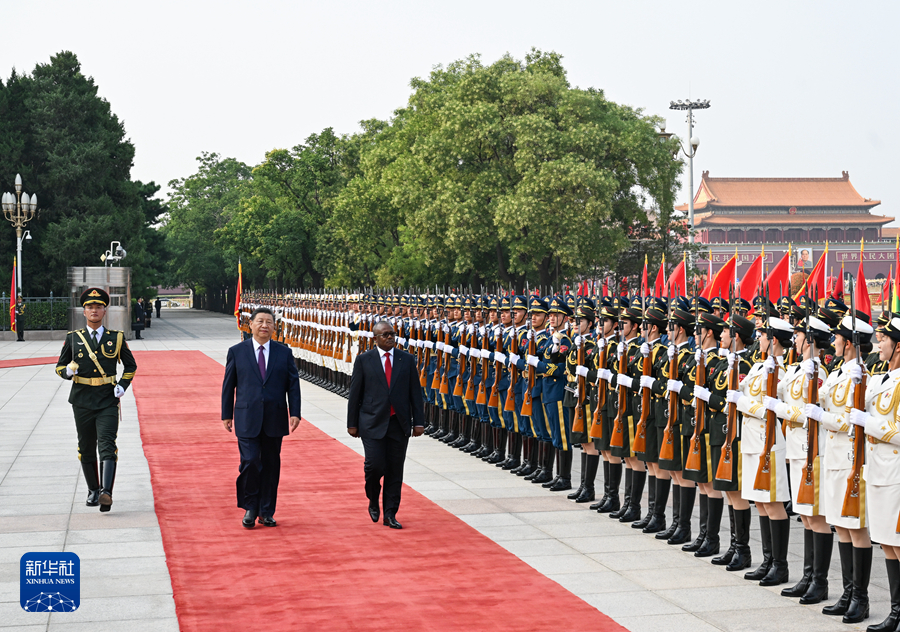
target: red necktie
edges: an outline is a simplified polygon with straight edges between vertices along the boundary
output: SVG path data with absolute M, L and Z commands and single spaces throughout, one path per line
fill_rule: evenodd
M 390 389 L 392 373 L 391 357 L 391 353 L 385 353 L 385 373 L 386 379 Z M 390 414 L 392 417 L 395 413 L 392 404 L 390 410 Z

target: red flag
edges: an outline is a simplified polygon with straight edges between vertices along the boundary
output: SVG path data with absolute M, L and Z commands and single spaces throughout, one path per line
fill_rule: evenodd
M 826 247 L 812 271 L 799 290 L 794 296 L 795 301 L 802 295 L 807 293 L 811 296 L 826 296 L 825 271 L 828 248 L 827 242 Z
M 645 261 L 643 269 L 642 277 L 641 296 L 643 297 L 648 295 L 648 261 L 646 253 L 645 256 Z
M 887 302 L 891 300 L 891 291 L 890 293 L 892 279 L 893 275 L 893 269 L 891 264 L 889 276 L 884 282 L 881 294 L 881 306 L 883 310 Z
M 718 296 L 723 296 L 728 297 L 730 286 L 734 284 L 737 259 L 735 254 L 728 262 L 722 266 L 715 276 L 710 281 L 701 295 L 709 301 Z
M 661 265 L 656 278 L 654 290 L 654 296 L 659 297 L 664 297 L 668 296 L 666 290 L 665 267 L 665 254 L 663 254 Z
M 16 267 L 16 258 L 14 257 L 12 272 L 12 277 L 10 297 L 9 315 L 11 328 L 11 332 L 17 332 L 15 312 L 17 299 Z
M 604 280 L 602 290 L 602 296 L 605 297 L 609 297 L 608 282 L 608 278 Z
M 234 315 L 237 320 L 237 325 L 240 330 L 240 306 L 242 290 L 242 272 L 241 263 L 239 259 L 238 270 L 239 278 L 238 278 L 235 298 Z
M 740 287 L 740 297 L 745 300 L 752 303 L 753 299 L 757 294 L 762 279 L 764 254 L 760 254 L 754 261 L 741 280 Z
M 680 296 L 682 297 L 686 296 L 686 280 L 685 263 L 683 259 L 676 267 L 671 274 L 668 280 L 668 296 L 672 298 Z
M 789 291 L 790 285 L 789 269 L 790 253 L 785 253 L 782 259 L 767 275 L 765 283 L 768 288 L 770 299 L 774 302 L 783 295 L 784 291 Z
M 628 296 L 628 277 L 626 276 L 621 280 L 620 285 L 620 296 Z
M 832 288 L 831 297 L 842 301 L 844 300 L 844 295 L 845 291 L 844 286 L 844 272 L 843 261 L 841 265 L 840 275 L 835 280 L 834 287 Z
M 871 307 L 867 283 L 864 274 L 862 257 L 859 264 L 855 290 L 856 309 L 864 313 L 871 318 Z

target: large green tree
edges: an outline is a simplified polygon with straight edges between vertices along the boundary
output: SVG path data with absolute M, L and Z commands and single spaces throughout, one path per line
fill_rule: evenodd
M 648 210 L 658 217 L 666 240 L 680 163 L 672 160 L 672 147 L 658 138 L 654 118 L 606 99 L 600 90 L 571 88 L 558 54 L 534 50 L 521 62 L 508 55 L 486 67 L 477 55 L 434 70 L 427 80 L 415 79 L 408 106 L 397 111 L 390 123 L 367 123 L 358 165 L 360 173 L 337 197 L 329 237 L 344 247 L 334 249 L 329 264 L 330 284 L 429 285 L 436 282 L 453 284 L 538 283 L 544 286 L 589 273 L 616 272 L 621 252 L 633 250 L 642 228 L 651 225 Z
M 102 265 L 99 258 L 113 240 L 120 241 L 128 254 L 122 264 L 133 268 L 133 291 L 150 296 L 149 288 L 157 284 L 164 257 L 161 240 L 154 227 L 166 209 L 154 196 L 160 187 L 151 182 L 146 184 L 130 179 L 135 149 L 108 101 L 99 96 L 95 80 L 83 73 L 76 55 L 66 50 L 51 58 L 48 64 L 38 64 L 29 76 L 13 71 L 8 81 L 0 86 L 0 188 L 12 191 L 15 175 L 21 172 L 26 192 L 38 194 L 39 215 L 28 226 L 34 239 L 24 247 L 25 294 L 66 293 L 66 266 Z M 13 230 L 0 231 L 0 256 L 5 263 L 16 249 Z

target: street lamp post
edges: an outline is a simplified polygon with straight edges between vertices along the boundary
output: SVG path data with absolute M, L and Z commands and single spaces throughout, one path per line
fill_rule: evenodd
M 17 240 L 17 285 L 20 291 L 22 290 L 22 269 L 21 258 L 22 252 L 23 232 L 26 226 L 35 216 L 37 212 L 37 196 L 28 194 L 22 191 L 22 179 L 18 173 L 15 179 L 16 193 L 3 193 L 0 199 L 5 219 L 10 222 L 16 230 Z
M 692 151 L 687 151 L 683 145 L 680 146 L 682 150 L 688 158 L 689 164 L 689 208 L 690 244 L 695 243 L 694 227 L 694 201 L 693 178 L 693 160 L 699 146 L 699 138 L 693 137 L 693 117 L 692 112 L 696 109 L 707 109 L 711 106 L 708 100 L 688 101 L 671 101 L 668 109 L 677 110 L 688 110 L 687 120 L 689 127 L 689 132 L 688 137 Z

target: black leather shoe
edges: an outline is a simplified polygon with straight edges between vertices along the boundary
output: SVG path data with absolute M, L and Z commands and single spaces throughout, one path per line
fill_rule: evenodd
M 679 524 L 671 537 L 667 540 L 667 544 L 672 545 L 676 545 L 683 544 L 690 541 L 691 537 L 691 531 L 689 527 L 685 528 L 680 525 Z
M 275 520 L 270 516 L 260 516 L 258 519 L 259 524 L 266 527 L 275 527 L 277 524 Z
M 384 525 L 389 527 L 393 529 L 402 529 L 402 525 L 396 520 L 394 516 L 385 515 L 383 522 Z
M 254 510 L 247 510 L 244 517 L 243 516 L 242 524 L 245 528 L 250 529 L 254 528 L 257 516 L 257 512 Z
M 371 503 L 368 507 L 368 511 L 369 515 L 373 522 L 377 522 L 380 516 L 380 510 L 377 504 L 373 506 Z
M 654 534 L 665 531 L 667 527 L 665 515 L 653 514 L 653 515 L 648 523 L 642 530 L 643 533 Z

